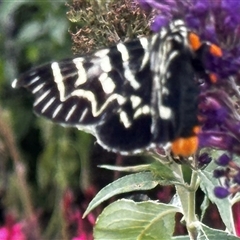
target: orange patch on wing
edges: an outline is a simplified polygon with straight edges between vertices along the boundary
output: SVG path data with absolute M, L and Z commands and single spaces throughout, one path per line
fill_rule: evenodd
M 179 138 L 172 142 L 172 144 L 171 149 L 175 157 L 176 156 L 188 157 L 193 154 L 197 151 L 199 141 L 197 136 L 192 136 L 188 138 Z
M 216 45 L 215 44 L 211 44 L 209 50 L 211 54 L 218 57 L 222 57 L 223 53 L 222 54 L 222 49 Z
M 191 46 L 194 51 L 200 48 L 201 44 L 200 38 L 198 37 L 199 36 L 193 33 L 189 33 L 189 41 Z
M 215 84 L 216 83 L 218 79 L 216 74 L 212 73 L 209 74 L 209 78 L 211 82 L 211 83 Z
M 199 126 L 195 126 L 193 129 L 193 133 L 197 134 L 200 133 L 201 129 L 201 127 Z

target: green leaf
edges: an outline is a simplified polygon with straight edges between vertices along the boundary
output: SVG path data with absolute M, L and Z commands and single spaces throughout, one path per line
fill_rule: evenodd
M 46 24 L 46 29 L 50 34 L 52 39 L 54 39 L 58 44 L 63 45 L 65 44 L 66 34 L 68 31 L 69 25 L 65 18 L 56 18 L 55 16 L 51 16 L 50 15 L 49 20 Z
M 221 218 L 229 231 L 229 232 L 233 232 L 233 224 L 232 220 L 233 220 L 231 208 L 231 204 L 229 199 L 228 198 L 222 199 L 218 199 L 214 194 L 214 187 L 219 185 L 219 181 L 215 178 L 214 179 L 212 171 L 208 172 L 206 169 L 202 171 L 199 171 L 200 182 L 200 186 L 202 190 L 210 200 L 213 203 L 215 203 L 221 216 Z
M 198 237 L 198 240 L 230 240 L 239 240 L 240 238 L 237 237 L 221 230 L 214 229 L 210 228 L 207 226 L 203 224 L 201 224 L 201 235 L 202 236 Z
M 188 235 L 184 236 L 175 236 L 170 239 L 172 240 L 189 240 L 190 239 Z
M 217 229 L 213 229 L 208 227 L 207 226 L 202 224 L 201 226 L 200 233 L 201 231 L 200 236 L 198 236 L 197 240 L 239 240 L 240 238 L 237 237 L 233 235 L 228 234 L 228 233 Z M 189 240 L 189 236 L 175 236 L 170 239 L 174 240 Z
M 41 36 L 42 36 L 43 32 L 43 27 L 40 21 L 36 20 L 34 21 L 32 21 L 24 25 L 19 33 L 18 38 L 18 44 L 22 44 L 31 42 L 37 39 Z
M 157 160 L 156 159 L 153 163 L 134 166 L 126 166 L 122 167 L 120 166 L 102 165 L 98 166 L 109 170 L 119 171 L 130 172 L 150 171 L 151 171 L 154 176 L 159 179 L 158 180 L 160 185 L 172 185 L 176 184 L 185 185 L 182 183 L 182 179 L 179 174 L 178 175 L 175 167 L 176 164 L 179 168 L 178 164 L 174 163 L 169 164 L 163 163 Z
M 181 175 L 178 174 L 181 167 L 177 163 L 173 162 L 170 164 L 163 163 L 159 161 L 156 161 L 151 164 L 151 170 L 155 176 L 156 176 L 164 181 L 169 184 L 179 184 L 184 185 L 181 183 L 183 183 Z
M 98 165 L 98 167 L 105 169 L 116 171 L 125 172 L 137 172 L 146 171 L 150 171 L 150 166 L 152 165 L 148 164 L 143 164 L 141 165 L 131 166 L 127 166 L 121 167 L 123 166 L 109 165 Z
M 27 0 L 22 0 L 20 1 L 1 1 L 0 15 L 1 17 L 0 26 L 3 23 L 7 23 L 5 22 L 9 19 L 9 15 L 10 17 L 20 6 L 30 2 Z
M 240 238 L 237 237 L 221 230 L 209 228 L 209 227 L 203 224 L 202 224 L 198 226 L 199 235 L 197 239 L 198 240 L 239 240 Z M 175 236 L 170 239 L 174 240 L 189 240 L 189 236 Z
M 201 211 L 200 221 L 201 220 L 202 221 L 204 216 L 206 212 L 208 207 L 209 207 L 209 202 L 210 204 L 209 198 L 205 195 L 204 194 L 204 198 L 202 203 L 200 207 Z
M 104 210 L 97 220 L 96 225 L 94 229 L 94 240 L 131 240 L 135 239 L 142 240 L 170 240 L 174 230 L 175 224 L 175 219 L 174 221 L 175 213 L 180 210 L 174 206 L 155 202 L 151 201 L 136 203 L 130 200 L 120 200 L 113 203 L 106 208 Z
M 88 207 L 83 216 L 84 217 L 91 211 L 100 204 L 104 201 L 110 198 L 115 195 L 122 193 L 143 190 L 147 190 L 155 188 L 158 184 L 158 182 L 153 176 L 150 172 L 141 172 L 139 173 L 133 174 L 125 176 L 109 184 L 101 190 L 98 193 L 90 203 Z

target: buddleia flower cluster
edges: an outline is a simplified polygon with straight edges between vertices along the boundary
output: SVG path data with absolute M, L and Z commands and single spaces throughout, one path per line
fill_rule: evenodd
M 139 0 L 139 4 L 145 9 L 154 11 L 155 15 L 151 23 L 151 29 L 156 32 L 175 18 L 180 18 L 185 20 L 186 24 L 191 30 L 196 32 L 204 41 L 208 41 L 217 45 L 222 49 L 223 55 L 220 59 L 209 55 L 205 62 L 206 68 L 209 72 L 215 74 L 213 82 L 203 81 L 200 87 L 201 91 L 199 98 L 199 116 L 202 126 L 202 130 L 199 134 L 199 149 L 216 149 L 225 151 L 224 155 L 215 160 L 221 169 L 214 172 L 214 177 L 221 178 L 225 178 L 222 186 L 216 187 L 215 192 L 216 196 L 220 198 L 226 197 L 239 191 L 240 185 L 240 164 L 233 160 L 233 156 L 240 156 L 240 113 L 239 109 L 240 97 L 240 16 L 240 1 L 230 0 L 191 0 L 187 1 L 161 0 Z M 205 152 L 199 159 L 199 166 L 210 161 L 212 156 Z M 224 158 L 229 160 L 224 163 L 224 169 L 222 163 Z

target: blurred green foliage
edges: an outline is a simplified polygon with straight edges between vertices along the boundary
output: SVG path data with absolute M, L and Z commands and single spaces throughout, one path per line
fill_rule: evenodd
M 33 98 L 23 89 L 11 89 L 11 81 L 21 73 L 35 66 L 52 60 L 56 60 L 72 56 L 71 45 L 71 37 L 68 31 L 70 27 L 70 23 L 66 16 L 68 9 L 64 1 L 35 1 L 4 1 L 0 3 L 0 83 L 0 102 L 2 110 L 1 118 L 14 129 L 13 131 L 22 160 L 26 169 L 27 187 L 30 193 L 31 199 L 33 206 L 40 210 L 45 214 L 50 214 L 48 219 L 44 235 L 48 239 L 55 238 L 61 234 L 61 210 L 59 209 L 62 195 L 67 188 L 80 189 L 85 190 L 91 183 L 89 160 L 91 152 L 87 150 L 93 145 L 92 137 L 75 129 L 60 127 L 42 118 L 37 118 L 32 111 Z M 13 159 L 0 153 L 0 158 L 6 157 L 3 164 L 5 165 L 3 174 L 1 170 L 0 183 L 0 188 L 2 203 L 4 206 L 4 212 L 15 209 L 17 217 L 21 218 L 26 215 L 26 208 L 21 199 L 21 189 L 18 176 L 14 170 L 15 167 Z M 4 145 L 4 139 L 0 138 L 3 145 Z
M 85 24 L 80 21 L 71 23 L 68 19 L 67 12 L 72 9 L 62 1 L 53 1 L 49 0 L 43 1 L 34 0 L 30 1 L 24 0 L 22 1 L 6 1 L 0 2 L 0 110 L 0 120 L 9 127 L 16 142 L 7 144 L 5 140 L 11 137 L 11 133 L 0 128 L 0 209 L 3 208 L 5 213 L 12 209 L 20 220 L 32 214 L 30 208 L 40 210 L 40 232 L 44 239 L 58 239 L 63 236 L 64 226 L 61 206 L 64 193 L 69 189 L 75 190 L 76 198 L 93 187 L 99 189 L 111 181 L 116 175 L 104 169 L 97 170 L 97 164 L 115 164 L 116 154 L 108 153 L 93 142 L 93 137 L 74 128 L 64 128 L 40 117 L 35 116 L 32 109 L 33 101 L 32 96 L 24 89 L 12 89 L 11 84 L 14 78 L 33 67 L 47 62 L 72 56 L 72 35 L 68 32 L 75 32 Z M 9 152 L 16 147 L 20 153 L 20 162 L 25 167 L 23 178 L 18 168 L 18 164 Z M 0 212 L 0 223 L 5 221 Z M 122 18 L 116 19 L 117 23 L 122 22 Z M 81 1 L 88 5 L 92 1 Z M 122 27 L 128 27 L 127 23 L 120 28 L 123 33 Z M 86 37 L 86 45 L 91 44 Z M 94 32 L 91 33 L 90 39 L 94 37 Z M 134 161 L 140 158 L 130 158 Z M 115 15 L 111 13 L 113 20 Z M 1 151 L 1 145 L 3 145 L 3 151 Z M 25 177 L 26 182 L 22 181 Z M 81 205 L 82 198 L 79 202 Z

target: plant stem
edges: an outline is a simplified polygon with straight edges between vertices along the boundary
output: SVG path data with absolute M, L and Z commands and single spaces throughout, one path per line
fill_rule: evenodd
M 31 226 L 32 233 L 36 240 L 37 239 L 41 239 L 40 237 L 40 233 L 36 215 L 34 211 L 34 207 L 33 206 L 29 188 L 28 184 L 26 180 L 26 168 L 21 159 L 20 154 L 17 147 L 14 134 L 8 120 L 4 119 L 4 112 L 0 105 L 0 134 L 6 146 L 9 155 L 13 161 L 14 166 L 18 181 L 19 193 L 19 194 L 23 208 L 27 218 L 28 222 Z
M 198 182 L 198 175 L 196 171 L 192 170 L 192 174 L 190 186 L 188 188 L 180 186 L 176 186 L 176 190 L 180 199 L 182 206 L 184 218 L 186 222 L 186 225 L 190 239 L 192 240 L 196 240 L 197 238 L 197 231 L 196 226 L 194 223 L 198 221 L 196 217 L 195 209 L 196 191 L 198 187 L 199 183 Z
M 2 109 L 0 106 L 0 112 L 1 116 L 0 121 L 0 132 L 1 136 L 3 139 L 8 151 L 9 156 L 12 158 L 18 180 L 19 186 L 20 191 L 19 191 L 23 206 L 27 217 L 29 218 L 34 215 L 33 205 L 31 200 L 29 188 L 28 190 L 28 184 L 26 183 L 26 179 L 25 172 L 26 174 L 25 166 L 22 162 L 20 158 L 20 155 L 18 151 L 14 136 L 14 134 L 11 127 L 5 119 L 3 118 L 4 114 Z
M 198 175 L 196 171 L 192 171 L 192 176 L 190 185 L 189 190 L 188 199 L 189 197 L 189 203 L 188 201 L 189 207 L 188 216 L 188 220 L 190 223 L 197 220 L 196 218 L 195 209 L 196 192 L 196 191 L 198 187 Z

